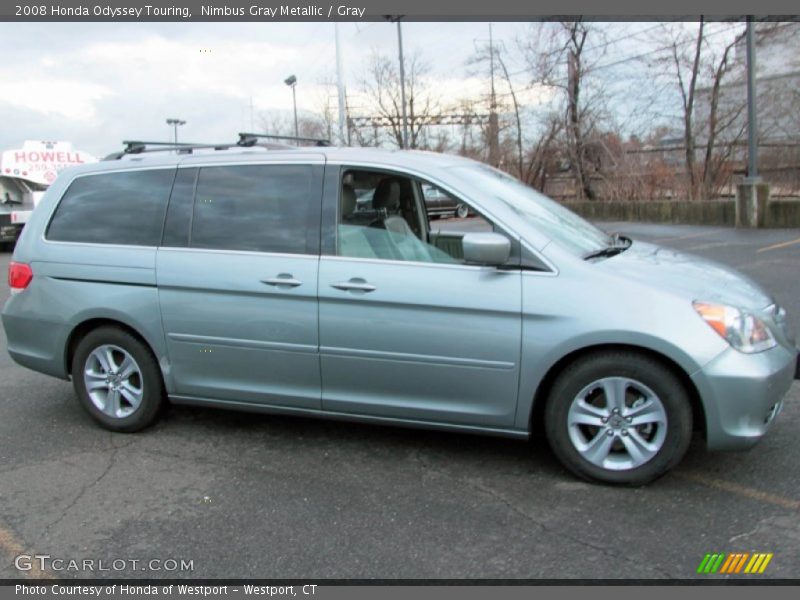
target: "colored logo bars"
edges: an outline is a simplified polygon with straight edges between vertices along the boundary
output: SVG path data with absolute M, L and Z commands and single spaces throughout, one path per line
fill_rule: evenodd
M 724 553 L 707 553 L 704 557 L 697 569 L 697 574 L 759 574 L 763 573 L 773 557 L 773 553 L 732 553 L 728 554 Z

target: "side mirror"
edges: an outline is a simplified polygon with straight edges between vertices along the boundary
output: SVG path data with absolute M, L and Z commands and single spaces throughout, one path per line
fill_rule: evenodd
M 483 232 L 479 233 L 468 233 L 464 235 L 462 242 L 464 260 L 469 263 L 474 263 L 486 265 L 497 266 L 505 264 L 509 259 L 511 248 L 511 243 L 506 237 L 497 233 L 489 232 Z

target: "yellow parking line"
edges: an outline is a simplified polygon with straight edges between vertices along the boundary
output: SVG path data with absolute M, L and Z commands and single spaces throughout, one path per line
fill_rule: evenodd
M 797 239 L 780 243 L 760 248 L 755 252 L 759 253 L 772 250 L 790 246 L 793 245 L 800 244 L 800 238 Z
M 787 509 L 795 511 L 800 511 L 800 501 L 773 494 L 725 480 L 709 477 L 701 474 L 681 472 L 675 474 L 684 479 L 751 499 L 767 503 Z
M 34 554 L 31 552 L 27 552 L 20 542 L 16 538 L 12 532 L 0 524 L 0 550 L 4 550 L 12 559 L 23 554 Z M 38 565 L 35 561 L 31 561 L 30 570 L 26 571 L 20 571 L 20 574 L 33 579 L 56 579 L 51 573 L 40 569 Z

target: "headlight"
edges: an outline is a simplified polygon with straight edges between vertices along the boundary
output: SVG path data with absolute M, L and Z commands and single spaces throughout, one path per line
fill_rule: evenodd
M 776 341 L 769 329 L 761 319 L 746 311 L 731 306 L 696 301 L 692 304 L 696 311 L 705 321 L 713 329 L 734 348 L 744 353 L 757 353 L 771 348 L 776 345 Z

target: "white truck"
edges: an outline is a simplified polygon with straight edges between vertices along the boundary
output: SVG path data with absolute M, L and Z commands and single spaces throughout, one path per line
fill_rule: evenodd
M 98 161 L 95 157 L 85 152 L 75 150 L 70 142 L 58 141 L 37 141 L 29 140 L 24 142 L 23 147 L 4 151 L 0 156 L 0 244 L 4 247 L 13 247 L 31 213 L 46 190 L 62 169 L 69 166 Z

